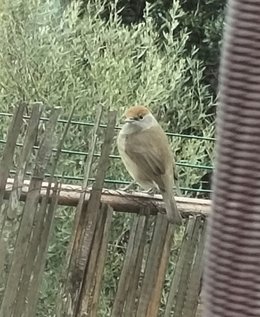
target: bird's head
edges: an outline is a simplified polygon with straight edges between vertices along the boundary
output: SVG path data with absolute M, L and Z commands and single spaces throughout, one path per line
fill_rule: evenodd
M 148 129 L 158 123 L 150 111 L 147 107 L 138 105 L 139 106 L 133 106 L 126 110 L 125 115 L 124 113 L 125 121 L 125 129 L 130 129 L 133 133 L 135 130 L 138 131 Z

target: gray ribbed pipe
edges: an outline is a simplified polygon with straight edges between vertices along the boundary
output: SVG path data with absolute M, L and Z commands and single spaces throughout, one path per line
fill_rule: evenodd
M 203 291 L 204 317 L 260 317 L 260 1 L 229 0 L 220 69 L 219 87 L 220 93 L 217 120 L 216 167 L 213 179 L 213 214 L 209 221 L 208 232 L 205 254 L 205 269 Z

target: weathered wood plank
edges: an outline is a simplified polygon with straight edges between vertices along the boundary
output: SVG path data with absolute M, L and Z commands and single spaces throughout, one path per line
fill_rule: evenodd
M 67 251 L 66 259 L 67 259 L 66 267 L 65 271 L 69 270 L 69 266 L 70 264 L 73 251 L 74 245 L 76 242 L 77 230 L 82 217 L 83 206 L 86 205 L 85 194 L 86 196 L 86 190 L 88 182 L 90 175 L 91 166 L 96 145 L 97 139 L 97 134 L 100 124 L 101 121 L 103 108 L 99 107 L 97 110 L 95 124 L 93 128 L 91 144 L 90 143 L 90 148 L 86 163 L 85 162 L 84 173 L 84 177 L 83 182 L 81 186 L 78 186 L 79 190 L 79 195 L 78 200 L 76 205 L 77 207 L 72 230 L 72 234 L 69 245 Z
M 80 296 L 82 289 L 84 275 L 88 264 L 93 240 L 97 224 L 97 216 L 101 201 L 101 195 L 105 177 L 105 174 L 109 165 L 109 156 L 111 149 L 114 133 L 114 129 L 116 121 L 116 111 L 112 111 L 108 113 L 108 123 L 102 148 L 101 154 L 98 165 L 96 178 L 92 188 L 87 206 L 83 205 L 80 211 L 80 217 L 73 242 L 73 249 L 70 258 L 66 284 L 62 288 L 57 315 L 60 316 L 76 316 L 79 310 Z
M 173 225 L 168 225 L 165 241 L 159 267 L 158 274 L 156 277 L 156 282 L 150 302 L 148 307 L 147 316 L 152 317 L 157 317 L 161 301 L 161 296 L 165 279 L 165 275 L 168 267 L 170 254 L 174 235 L 175 230 L 175 226 Z
M 6 278 L 5 265 L 6 255 L 8 254 L 6 241 L 4 241 L 3 233 L 8 213 L 8 209 L 12 208 L 16 209 L 20 199 L 13 199 L 17 196 L 11 191 L 9 201 L 10 202 L 2 205 L 3 201 L 7 179 L 11 165 L 13 162 L 13 157 L 15 152 L 15 148 L 16 142 L 20 132 L 23 120 L 23 114 L 26 106 L 24 102 L 17 107 L 14 115 L 9 127 L 7 137 L 7 143 L 4 149 L 2 158 L 0 164 L 0 252 L 1 255 L 0 260 L 0 278 L 1 288 L 5 283 L 5 276 Z M 17 183 L 17 175 L 14 181 L 15 185 L 12 187 L 16 188 L 15 193 L 16 194 L 18 190 L 19 185 Z M 29 130 L 32 125 L 30 121 L 28 129 Z M 24 162 L 24 160 L 20 158 L 20 162 Z M 18 162 L 18 171 L 20 167 Z M 20 182 L 23 183 L 23 177 Z M 28 132 L 27 130 L 27 136 Z
M 8 130 L 6 143 L 0 163 L 0 238 L 1 238 L 4 225 L 6 217 L 6 212 L 4 209 L 3 201 L 5 192 L 6 183 L 13 160 L 13 156 L 15 151 L 16 142 L 19 135 L 23 120 L 23 114 L 26 106 L 25 103 L 20 103 L 14 114 Z
M 96 122 L 93 128 L 92 137 L 90 147 L 93 151 L 90 151 L 85 165 L 87 165 L 84 169 L 84 177 L 82 186 L 78 186 L 80 188 L 76 211 L 73 224 L 71 237 L 70 240 L 66 255 L 66 261 L 65 268 L 63 273 L 61 289 L 60 293 L 57 299 L 57 315 L 60 316 L 67 315 L 68 310 L 70 309 L 70 314 L 72 314 L 72 310 L 71 310 L 73 289 L 72 280 L 73 274 L 71 266 L 75 261 L 76 253 L 76 248 L 79 249 L 78 244 L 78 239 L 79 233 L 80 223 L 85 216 L 82 214 L 85 203 L 85 192 L 88 181 L 90 174 L 90 170 L 93 158 L 93 152 L 95 148 L 97 139 L 97 133 L 100 123 L 102 115 L 103 108 L 99 107 L 96 114 Z M 66 278 L 70 275 L 70 279 Z
M 93 294 L 95 286 L 96 278 L 101 278 L 103 273 L 100 269 L 99 264 L 100 261 L 104 263 L 105 259 L 100 257 L 105 253 L 100 254 L 103 242 L 103 237 L 105 226 L 107 224 L 107 214 L 112 215 L 112 208 L 107 205 L 102 204 L 101 208 L 96 212 L 98 213 L 97 218 L 97 224 L 93 240 L 87 268 L 84 275 L 82 290 L 80 297 L 79 309 L 78 314 L 80 316 L 91 316 L 91 309 L 93 298 Z M 97 277 L 97 270 L 99 266 L 99 273 L 101 276 Z
M 106 189 L 102 189 L 101 202 L 110 205 L 115 211 L 122 212 L 137 213 L 139 215 L 144 208 L 149 209 L 150 214 L 155 215 L 159 212 L 164 212 L 164 204 L 161 195 L 156 195 L 152 196 L 148 194 L 140 192 L 134 192 L 128 193 L 123 191 Z M 211 201 L 207 199 L 203 199 L 184 197 L 176 197 L 177 206 L 184 218 L 190 215 L 202 214 L 206 216 L 210 214 L 211 206 Z M 87 203 L 90 197 L 91 187 L 84 189 L 80 186 L 68 184 L 62 184 L 58 204 L 68 206 L 77 206 L 82 193 L 84 193 L 84 203 Z M 25 200 L 28 189 L 29 182 L 24 180 L 21 197 L 21 200 Z M 7 181 L 5 198 L 8 198 L 13 184 L 13 179 L 9 178 Z M 43 181 L 41 192 L 42 197 L 46 194 L 46 188 L 49 184 Z
M 102 285 L 103 273 L 105 265 L 106 255 L 109 238 L 110 230 L 112 222 L 113 209 L 110 206 L 106 205 L 106 220 L 100 245 L 98 260 L 96 264 L 96 268 L 95 283 L 92 296 L 92 300 L 89 309 L 89 317 L 97 317 L 98 315 L 98 304 L 99 302 Z
M 34 218 L 38 208 L 38 204 L 40 196 L 41 184 L 43 180 L 46 167 L 52 154 L 52 146 L 54 133 L 53 132 L 59 115 L 60 109 L 54 108 L 51 115 L 41 142 L 37 155 L 34 169 L 23 211 L 23 214 L 18 235 L 17 238 L 13 255 L 12 262 L 2 303 L 0 313 L 0 317 L 12 317 L 15 305 L 16 297 L 23 271 L 23 267 L 27 259 L 27 250 L 30 239 Z
M 57 186 L 52 197 L 51 203 L 48 206 L 47 202 L 48 200 L 47 198 L 41 203 L 39 217 L 40 217 L 36 224 L 34 228 L 32 242 L 35 238 L 35 242 L 31 245 L 30 250 L 33 250 L 28 254 L 28 259 L 33 259 L 33 266 L 31 272 L 27 269 L 27 276 L 30 276 L 27 292 L 26 291 L 27 296 L 23 293 L 21 287 L 19 291 L 20 297 L 22 301 L 21 304 L 21 308 L 22 316 L 36 316 L 36 309 L 39 296 L 39 288 L 45 265 L 50 237 L 52 230 L 55 211 L 57 206 L 58 195 L 58 183 Z M 18 308 L 19 307 L 18 300 L 16 304 Z M 21 315 L 15 314 L 13 315 L 19 317 Z M 36 250 L 32 249 L 36 246 Z
M 194 262 L 191 273 L 189 285 L 188 283 L 187 287 L 188 287 L 185 304 L 183 311 L 183 316 L 191 317 L 195 317 L 196 315 L 197 308 L 199 296 L 201 285 L 201 281 L 203 270 L 203 254 L 205 242 L 206 235 L 206 231 L 207 223 L 205 219 L 200 219 L 200 224 L 201 226 L 200 231 L 200 236 L 198 241 L 197 242 L 197 251 L 195 257 Z
M 146 238 L 147 234 L 147 216 L 145 215 L 147 210 L 145 208 L 144 210 L 144 214 L 143 214 L 137 217 L 140 217 L 139 222 L 140 220 L 142 228 L 137 230 L 139 231 L 142 230 L 142 234 L 139 240 L 135 240 L 134 244 L 137 249 L 137 253 L 135 257 L 136 257 L 133 265 L 133 271 L 131 275 L 131 279 L 130 284 L 128 290 L 127 297 L 125 302 L 124 313 L 124 317 L 134 317 L 136 312 L 137 306 L 137 301 L 141 290 L 139 286 L 140 277 L 142 268 L 144 252 L 145 247 L 147 240 Z M 145 221 L 145 226 L 142 225 L 143 221 Z
M 172 309 L 173 307 L 176 303 L 176 299 L 178 292 L 179 286 L 180 284 L 183 267 L 185 263 L 187 255 L 189 250 L 189 246 L 192 241 L 192 236 L 195 224 L 195 217 L 191 217 L 187 222 L 186 228 L 185 231 L 183 238 L 179 256 L 175 269 L 174 274 L 171 285 L 165 309 L 164 317 L 171 317 L 172 315 Z
M 8 209 L 7 210 L 7 217 L 10 219 L 14 219 L 16 216 L 17 208 L 21 194 L 23 182 L 24 178 L 32 151 L 37 134 L 39 121 L 43 106 L 40 102 L 32 104 L 32 110 L 30 118 L 28 122 L 28 125 L 21 153 L 18 158 L 18 163 L 16 169 L 16 176 L 15 174 L 12 190 L 10 193 Z M 8 145 L 8 140 L 7 143 Z
M 142 215 L 135 218 L 132 226 L 129 239 L 126 253 L 123 267 L 121 273 L 117 290 L 112 311 L 111 315 L 112 317 L 123 316 L 124 309 L 125 305 L 125 301 L 128 300 L 128 292 L 131 285 L 132 280 L 132 276 L 135 272 L 135 267 L 137 259 L 139 253 L 139 249 L 141 242 L 144 237 L 144 231 L 146 224 L 146 217 Z
M 30 240 L 28 247 L 28 251 L 27 260 L 24 266 L 19 288 L 16 299 L 16 306 L 14 316 L 31 316 L 35 315 L 36 306 L 39 294 L 38 290 L 40 281 L 44 268 L 46 260 L 46 256 L 54 217 L 54 213 L 57 206 L 58 196 L 58 183 L 55 184 L 54 195 L 52 196 L 50 204 L 48 205 L 51 188 L 51 184 L 54 178 L 54 174 L 59 160 L 60 155 L 70 124 L 74 110 L 73 108 L 70 115 L 62 136 L 57 148 L 55 155 L 52 159 L 52 169 L 49 181 L 49 185 L 47 189 L 46 196 L 42 199 L 40 207 L 36 217 L 35 217 Z
M 88 204 L 86 208 L 85 219 L 83 230 L 82 229 L 83 234 L 79 238 L 80 253 L 76 260 L 75 267 L 78 273 L 82 272 L 84 273 L 89 260 L 90 254 L 92 248 L 92 244 L 96 228 L 97 220 L 97 210 L 100 209 L 102 188 L 104 184 L 105 174 L 108 168 L 109 164 L 109 156 L 111 149 L 113 140 L 115 124 L 116 124 L 116 111 L 111 111 L 108 115 L 108 123 L 106 131 L 103 146 L 102 144 L 101 156 L 98 163 L 96 179 L 93 185 L 92 190 Z M 81 279 L 81 287 L 83 281 Z
M 196 216 L 195 221 L 191 238 L 191 240 L 187 246 L 187 250 L 185 246 L 185 248 L 187 251 L 185 256 L 185 260 L 183 263 L 182 267 L 181 278 L 178 287 L 178 291 L 176 295 L 176 303 L 174 308 L 174 312 L 173 316 L 176 317 L 182 316 L 183 311 L 186 299 L 187 290 L 189 283 L 192 268 L 195 254 L 196 252 L 196 247 L 198 242 L 200 225 L 201 227 L 200 217 Z
M 148 308 L 150 304 L 152 306 L 151 301 L 155 299 L 156 296 L 161 296 L 157 293 L 153 297 L 153 292 L 156 285 L 157 281 L 158 272 L 160 267 L 160 263 L 163 251 L 163 247 L 165 242 L 166 234 L 168 226 L 168 221 L 164 215 L 158 214 L 156 220 L 149 252 L 146 264 L 144 276 L 142 283 L 141 291 L 139 299 L 136 317 L 149 317 L 148 312 Z

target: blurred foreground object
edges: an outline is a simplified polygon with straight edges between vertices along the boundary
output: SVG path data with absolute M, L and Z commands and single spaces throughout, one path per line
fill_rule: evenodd
M 220 70 L 219 90 L 219 106 L 217 118 L 216 169 L 213 179 L 213 213 L 209 222 L 206 248 L 205 269 L 203 291 L 204 317 L 242 317 L 260 316 L 260 157 L 260 1 L 235 1 L 229 0 L 228 5 Z

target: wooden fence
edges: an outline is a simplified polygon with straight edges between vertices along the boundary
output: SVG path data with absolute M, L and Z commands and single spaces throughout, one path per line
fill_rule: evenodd
M 102 290 L 102 283 L 111 225 L 115 212 L 126 212 L 135 214 L 128 239 L 123 263 L 120 274 L 117 278 L 117 289 L 108 316 L 117 317 L 154 317 L 152 316 L 196 317 L 203 268 L 202 257 L 205 237 L 206 219 L 210 206 L 208 200 L 178 198 L 177 203 L 186 222 L 177 261 L 173 267 L 169 262 L 175 241 L 174 236 L 176 229 L 174 225 L 169 225 L 163 212 L 161 197 L 137 193 L 129 193 L 104 189 L 104 178 L 109 165 L 109 156 L 113 141 L 116 118 L 115 112 L 108 112 L 107 126 L 95 180 L 91 188 L 87 185 L 102 111 L 98 110 L 96 124 L 93 128 L 93 137 L 85 167 L 84 181 L 81 186 L 66 184 L 57 181 L 54 176 L 61 150 L 71 121 L 72 113 L 61 139 L 54 153 L 55 136 L 54 131 L 60 111 L 57 107 L 52 110 L 39 146 L 37 153 L 33 155 L 33 149 L 38 129 L 42 108 L 41 103 L 34 103 L 29 121 L 23 121 L 26 105 L 21 103 L 15 112 L 7 134 L 7 142 L 2 154 L 0 165 L 0 245 L 1 257 L 0 262 L 1 300 L 0 317 L 36 316 L 39 289 L 43 276 L 50 236 L 52 231 L 55 212 L 58 205 L 72 206 L 76 209 L 75 216 L 66 258 L 64 270 L 61 274 L 61 284 L 54 316 L 103 316 L 99 310 L 99 303 Z M 7 251 L 7 241 L 10 236 L 10 220 L 18 227 L 9 261 L 10 265 L 6 265 Z M 21 130 L 25 131 L 23 144 L 18 153 L 15 176 L 10 178 L 10 170 Z M 26 177 L 28 163 L 33 158 L 34 167 L 30 178 Z M 52 169 L 49 178 L 45 177 L 46 168 L 50 161 Z M 153 234 L 147 239 L 148 228 Z M 151 223 L 151 217 L 156 219 Z

